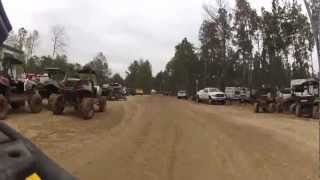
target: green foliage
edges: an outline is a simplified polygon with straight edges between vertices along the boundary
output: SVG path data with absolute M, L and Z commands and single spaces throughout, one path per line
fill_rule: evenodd
M 99 52 L 93 59 L 93 60 L 89 62 L 86 66 L 88 66 L 92 68 L 96 73 L 97 75 L 97 79 L 99 83 L 104 84 L 102 83 L 107 83 L 109 78 L 111 74 L 111 69 L 110 71 L 109 66 L 107 60 L 107 59 L 103 53 L 101 52 Z
M 152 79 L 153 81 L 152 74 L 152 68 L 150 62 L 147 60 L 142 60 L 142 59 L 138 61 L 137 60 L 133 61 L 129 66 L 127 71 L 127 75 L 125 80 L 126 84 L 128 87 L 137 89 L 138 88 L 142 89 L 147 92 L 149 92 L 152 88 Z
M 168 80 L 169 80 L 166 85 L 166 88 L 171 91 L 176 91 L 180 89 L 182 89 L 187 90 L 191 92 L 195 92 L 196 91 L 195 86 L 195 82 L 199 73 L 200 73 L 199 70 L 201 70 L 198 58 L 197 58 L 194 47 L 186 38 L 184 38 L 181 43 L 176 46 L 175 49 L 175 54 L 171 61 L 167 64 L 166 69 L 166 74 L 168 74 Z M 163 72 L 162 74 L 158 74 L 158 79 L 163 78 L 164 78 Z
M 301 7 L 296 0 L 273 0 L 271 12 L 262 8 L 260 17 L 256 10 L 252 9 L 248 0 L 237 0 L 235 9 L 232 14 L 220 2 L 218 9 L 210 6 L 205 6 L 205 11 L 207 15 L 202 24 L 200 29 L 199 38 L 201 45 L 197 53 L 191 44 L 185 39 L 176 46 L 176 51 L 174 57 L 167 63 L 165 71 L 157 74 L 154 80 L 154 86 L 159 90 L 170 91 L 174 92 L 180 89 L 186 89 L 192 93 L 195 91 L 196 85 L 195 83 L 198 79 L 198 87 L 201 88 L 205 86 L 216 86 L 223 90 L 227 86 L 245 86 L 253 88 L 258 88 L 264 85 L 281 88 L 288 87 L 291 79 L 310 77 L 310 58 L 314 45 L 314 40 L 312 36 L 310 25 L 307 18 L 302 11 Z
M 45 72 L 43 71 L 47 68 L 51 68 L 54 67 L 59 68 L 68 73 L 70 77 L 71 76 L 77 76 L 77 69 L 78 71 L 81 67 L 81 65 L 68 63 L 67 56 L 63 55 L 59 55 L 54 58 L 53 58 L 50 56 L 41 56 L 43 57 L 34 56 L 29 59 L 25 65 L 26 72 L 29 73 L 36 73 L 40 74 Z
M 111 82 L 118 83 L 124 85 L 124 80 L 121 76 L 121 75 L 117 73 L 113 75 L 110 80 Z

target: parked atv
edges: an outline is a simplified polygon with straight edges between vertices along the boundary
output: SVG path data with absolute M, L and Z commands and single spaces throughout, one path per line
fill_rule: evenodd
M 318 105 L 319 107 L 319 98 L 318 100 L 319 94 L 319 81 L 316 79 L 307 79 L 309 80 L 305 80 L 300 84 L 296 85 L 293 87 L 295 92 L 296 92 L 296 99 L 295 103 L 291 105 L 291 109 L 293 109 L 293 112 L 296 116 L 301 117 L 309 117 L 318 118 L 319 110 Z
M 256 93 L 253 98 L 254 100 L 254 111 L 255 113 L 264 112 L 274 113 L 276 109 L 275 92 L 275 90 L 271 88 L 260 88 Z
M 83 119 L 90 119 L 94 116 L 95 112 L 95 108 L 96 106 L 99 112 L 104 112 L 106 105 L 106 97 L 102 96 L 102 92 L 101 87 L 97 85 L 95 72 L 89 68 L 85 68 L 78 72 L 80 77 L 81 78 L 67 78 L 62 84 L 59 91 L 59 94 L 52 94 L 49 99 L 51 103 L 51 109 L 54 114 L 58 115 L 63 113 L 65 107 L 69 106 L 73 106 L 75 110 L 79 111 Z
M 10 108 L 16 109 L 22 107 L 27 102 L 32 113 L 39 113 L 42 109 L 42 101 L 41 97 L 37 91 L 36 83 L 27 79 L 22 79 L 23 67 L 23 63 L 12 55 L 5 55 L 2 64 L 3 70 L 0 74 L 0 120 L 5 119 L 7 115 Z
M 104 85 L 103 86 L 102 90 L 103 96 L 106 96 L 108 100 L 125 100 L 127 99 L 126 94 L 126 93 L 123 88 L 121 84 L 117 83 L 113 83 Z
M 297 96 L 296 96 L 294 91 L 290 88 L 286 88 L 286 89 L 281 90 L 278 92 L 278 96 L 276 98 L 276 112 L 280 113 L 285 112 L 290 113 L 294 110 L 292 110 L 292 106 L 297 100 Z
M 45 99 L 49 99 L 50 95 L 53 94 L 58 94 L 60 87 L 60 82 L 62 82 L 66 77 L 66 73 L 62 70 L 58 68 L 47 68 L 46 70 L 45 68 L 46 75 L 40 77 L 39 90 L 39 92 L 42 98 Z

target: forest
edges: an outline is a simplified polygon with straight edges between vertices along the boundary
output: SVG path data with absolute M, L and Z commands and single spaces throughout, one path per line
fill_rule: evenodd
M 159 91 L 175 92 L 180 89 L 184 89 L 191 93 L 203 87 L 210 86 L 217 87 L 223 90 L 226 86 L 237 86 L 248 87 L 253 89 L 265 86 L 282 89 L 290 86 L 290 79 L 295 79 L 316 77 L 312 56 L 316 43 L 312 30 L 311 24 L 307 14 L 303 9 L 305 5 L 295 0 L 272 0 L 272 9 L 254 9 L 247 0 L 236 0 L 235 7 L 230 8 L 225 0 L 217 0 L 216 2 L 203 5 L 204 18 L 198 35 L 201 46 L 197 47 L 185 37 L 175 47 L 175 52 L 172 58 L 168 60 L 165 69 L 153 75 L 151 61 L 144 59 L 134 60 L 128 67 L 124 78 L 119 73 L 113 74 L 109 66 L 109 60 L 101 51 L 86 64 L 70 63 L 65 53 L 65 48 L 68 44 L 66 30 L 61 26 L 55 26 L 51 28 L 51 35 L 52 55 L 38 57 L 34 52 L 39 44 L 40 34 L 37 30 L 29 31 L 21 27 L 17 33 L 12 33 L 8 41 L 17 48 L 25 52 L 25 63 L 26 71 L 30 73 L 42 73 L 46 67 L 58 67 L 75 76 L 77 70 L 86 65 L 90 66 L 97 71 L 99 83 L 118 82 L 132 88 L 142 88 L 146 90 L 155 89 Z

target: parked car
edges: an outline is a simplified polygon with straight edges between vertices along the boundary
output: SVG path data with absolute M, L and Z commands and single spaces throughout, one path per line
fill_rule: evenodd
M 181 90 L 177 92 L 177 98 L 180 99 L 187 99 L 188 97 L 187 92 L 185 90 Z
M 144 95 L 144 93 L 143 89 L 136 89 L 136 93 L 134 94 L 139 95 Z
M 133 96 L 137 94 L 136 93 L 135 89 L 131 88 L 127 88 L 127 94 L 125 95 L 129 96 Z
M 157 93 L 158 92 L 154 89 L 151 90 L 151 95 L 156 95 Z
M 226 102 L 226 97 L 225 93 L 218 89 L 219 88 L 214 88 L 210 87 L 201 90 L 197 92 L 196 99 L 197 102 L 208 102 L 210 104 L 216 104 L 214 103 L 225 104 Z

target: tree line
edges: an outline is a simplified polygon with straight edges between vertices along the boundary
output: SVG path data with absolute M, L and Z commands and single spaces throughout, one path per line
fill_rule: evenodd
M 52 48 L 52 55 L 39 56 L 35 53 L 41 41 L 40 36 L 40 32 L 37 30 L 28 30 L 24 28 L 20 28 L 17 33 L 11 32 L 8 38 L 5 43 L 20 50 L 24 52 L 22 59 L 25 65 L 25 69 L 26 73 L 32 73 L 41 74 L 45 73 L 45 69 L 54 67 L 59 68 L 65 72 L 70 76 L 75 77 L 77 76 L 77 71 L 81 69 L 82 65 L 78 63 L 71 63 L 66 54 L 66 48 L 68 43 L 67 39 L 68 36 L 65 27 L 60 25 L 56 25 L 51 27 L 50 32 L 50 40 Z M 112 73 L 110 68 L 106 57 L 103 52 L 99 52 L 86 64 L 83 66 L 89 66 L 96 71 L 98 83 L 107 83 L 114 77 L 110 78 Z M 114 75 L 117 77 L 119 74 Z
M 198 89 L 208 86 L 215 86 L 222 90 L 227 86 L 243 86 L 255 89 L 265 86 L 280 88 L 289 87 L 291 79 L 315 77 L 315 73 L 312 61 L 312 52 L 315 44 L 319 52 L 319 29 L 320 9 L 320 1 L 305 1 L 310 19 L 303 13 L 302 6 L 297 0 L 272 0 L 272 8 L 268 10 L 262 7 L 259 11 L 253 8 L 247 0 L 237 0 L 234 9 L 229 8 L 223 0 L 216 0 L 216 3 L 204 5 L 203 9 L 206 15 L 199 30 L 200 47 L 196 47 L 185 37 L 175 48 L 175 53 L 166 65 L 165 69 L 153 77 L 151 63 L 147 60 L 135 60 L 129 65 L 124 79 L 118 72 L 112 76 L 107 59 L 101 51 L 87 64 L 97 71 L 100 83 L 117 82 L 132 88 L 141 88 L 147 91 L 151 89 L 174 92 L 181 89 L 186 89 L 190 94 L 195 93 Z M 23 28 L 19 29 L 17 34 L 13 33 L 8 40 L 13 42 L 14 46 L 26 52 L 26 71 L 33 73 L 42 73 L 46 67 L 58 67 L 73 75 L 82 66 L 77 63 L 69 63 L 68 57 L 64 55 L 67 44 L 67 34 L 65 28 L 61 26 L 53 26 L 51 32 L 52 55 L 38 57 L 34 55 L 40 41 L 40 33 L 35 30 L 30 32 Z
M 260 13 L 255 9 L 253 9 L 247 0 L 237 0 L 235 8 L 231 10 L 222 0 L 218 0 L 215 4 L 204 5 L 204 11 L 206 16 L 202 23 L 199 33 L 199 38 L 201 45 L 197 48 L 185 38 L 175 47 L 175 52 L 174 56 L 167 64 L 165 69 L 157 74 L 154 79 L 154 85 L 158 90 L 175 92 L 180 89 L 185 89 L 194 94 L 197 89 L 207 86 L 213 86 L 218 87 L 223 90 L 227 86 L 244 86 L 252 88 L 259 88 L 263 86 L 282 88 L 290 87 L 290 79 L 306 78 L 315 76 L 312 60 L 312 52 L 315 45 L 315 40 L 312 33 L 310 23 L 307 16 L 303 13 L 301 4 L 296 0 L 273 0 L 271 11 L 262 7 Z

